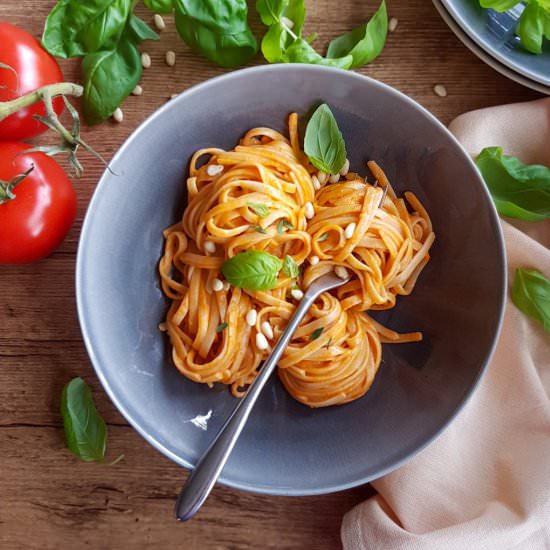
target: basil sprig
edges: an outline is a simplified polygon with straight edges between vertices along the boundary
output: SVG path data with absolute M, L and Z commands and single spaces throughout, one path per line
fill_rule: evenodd
M 257 42 L 248 24 L 247 19 L 248 10 L 246 0 L 174 0 L 175 6 L 175 22 L 178 33 L 190 48 L 223 67 L 234 67 L 246 63 L 257 51 L 258 47 Z
M 309 39 L 303 39 L 301 35 L 306 13 L 303 0 L 257 0 L 256 8 L 264 24 L 268 29 L 262 40 L 261 47 L 264 57 L 271 63 L 310 63 L 347 69 L 361 66 L 377 57 L 382 50 L 386 40 L 388 20 L 385 0 L 383 0 L 377 12 L 369 22 L 346 34 L 333 40 L 325 57 L 319 54 L 311 45 L 314 35 Z
M 89 124 L 95 124 L 107 119 L 131 92 L 138 82 L 142 73 L 142 68 L 138 46 L 143 40 L 158 40 L 158 35 L 142 20 L 133 13 L 136 1 L 131 0 L 60 0 L 47 17 L 42 40 L 43 47 L 53 55 L 64 58 L 79 56 L 84 56 L 82 65 L 84 85 L 84 92 L 82 100 L 84 117 Z
M 547 0 L 528 0 L 518 22 L 516 33 L 519 37 L 524 48 L 530 52 L 536 54 L 542 54 L 543 38 L 550 39 L 550 5 Z M 480 0 L 480 5 L 485 8 L 489 8 L 499 12 L 504 12 L 511 9 L 517 5 L 525 3 L 519 0 Z
M 71 452 L 84 461 L 103 461 L 105 453 L 107 438 L 107 426 L 95 407 L 89 386 L 80 378 L 74 378 L 64 387 L 61 397 L 61 409 L 67 445 Z
M 345 142 L 336 120 L 327 104 L 321 104 L 312 115 L 307 125 L 304 140 L 304 151 L 313 165 L 320 170 L 326 173 L 333 174 L 337 174 L 343 166 L 347 157 Z
M 550 169 L 540 165 L 526 165 L 515 157 L 503 155 L 502 147 L 490 147 L 482 150 L 475 163 L 483 176 L 497 208 L 498 212 L 502 215 L 529 221 L 538 221 L 550 218 Z
M 274 289 L 277 284 L 277 276 L 282 267 L 282 263 L 277 257 L 265 252 L 256 250 L 250 250 L 236 255 L 223 263 L 221 270 L 226 280 L 233 286 L 253 291 Z
M 550 334 L 550 281 L 540 271 L 520 268 L 516 270 L 515 278 L 512 289 L 512 298 L 515 305 L 524 313 L 542 323 L 545 330 Z

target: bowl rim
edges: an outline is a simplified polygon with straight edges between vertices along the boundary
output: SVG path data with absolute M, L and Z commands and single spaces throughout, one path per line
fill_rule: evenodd
M 539 71 L 535 72 L 524 66 L 521 62 L 509 57 L 503 53 L 482 36 L 475 32 L 473 28 L 468 24 L 462 13 L 455 3 L 451 0 L 440 0 L 451 16 L 469 38 L 491 57 L 512 71 L 534 82 L 546 87 L 550 87 L 550 77 L 546 78 Z M 525 56 L 534 56 L 528 52 L 525 51 Z
M 485 184 L 472 159 L 455 137 L 434 115 L 421 105 L 403 93 L 386 84 L 361 74 L 330 67 L 306 64 L 275 64 L 251 67 L 230 72 L 204 81 L 189 88 L 150 114 L 128 137 L 112 157 L 110 164 L 114 164 L 131 147 L 133 142 L 151 121 L 161 117 L 175 104 L 184 102 L 187 97 L 209 87 L 227 83 L 244 75 L 261 75 L 266 72 L 298 72 L 305 78 L 305 73 L 322 73 L 368 83 L 409 104 L 445 132 L 464 157 L 464 161 L 470 165 L 487 200 L 498 248 L 497 253 L 501 276 L 499 311 L 492 342 L 473 382 L 448 418 L 416 448 L 395 460 L 374 475 L 363 475 L 345 483 L 328 483 L 313 489 L 297 489 L 285 487 L 259 486 L 252 483 L 235 481 L 221 474 L 218 481 L 223 485 L 253 493 L 286 496 L 310 496 L 326 494 L 350 489 L 367 483 L 390 473 L 413 458 L 438 438 L 457 416 L 474 393 L 494 353 L 502 327 L 506 300 L 507 281 L 506 255 L 503 235 L 498 215 Z M 101 364 L 94 351 L 91 332 L 86 322 L 85 305 L 85 287 L 84 258 L 89 240 L 88 235 L 95 216 L 96 205 L 110 175 L 107 167 L 97 184 L 87 208 L 81 230 L 78 246 L 75 275 L 77 314 L 84 343 L 95 372 L 105 391 L 117 409 L 134 429 L 151 445 L 168 458 L 191 471 L 195 466 L 173 452 L 140 425 L 132 416 L 109 383 L 104 373 L 110 370 Z

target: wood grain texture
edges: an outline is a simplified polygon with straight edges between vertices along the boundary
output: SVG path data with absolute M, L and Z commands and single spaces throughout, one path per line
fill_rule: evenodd
M 0 266 L 0 545 L 1 549 L 128 548 L 173 547 L 191 549 L 300 548 L 332 549 L 339 547 L 339 528 L 344 512 L 374 493 L 368 486 L 332 495 L 307 498 L 266 497 L 217 487 L 199 516 L 185 526 L 172 520 L 173 502 L 186 473 L 148 445 L 123 419 L 100 388 L 84 349 L 76 316 L 74 293 L 75 254 L 83 215 L 103 167 L 85 157 L 86 175 L 75 184 L 79 199 L 77 220 L 63 246 L 49 259 L 30 266 Z M 392 33 L 381 57 L 361 71 L 399 89 L 421 103 L 446 123 L 461 112 L 497 104 L 537 98 L 537 94 L 499 75 L 469 52 L 445 25 L 428 0 L 389 0 L 390 15 L 400 19 L 396 32 Z M 84 138 L 109 159 L 132 130 L 172 94 L 225 71 L 192 54 L 178 38 L 169 17 L 160 43 L 147 43 L 143 48 L 151 54 L 153 66 L 144 72 L 142 97 L 131 97 L 123 104 L 124 121 L 84 130 Z M 92 385 L 97 405 L 110 427 L 108 459 L 124 453 L 125 459 L 115 466 L 80 463 L 65 449 L 58 403 L 61 388 L 71 377 L 80 375 Z M 318 31 L 317 47 L 322 47 L 332 37 L 360 23 L 373 12 L 377 2 L 352 0 L 309 0 L 306 32 Z M 45 16 L 54 2 L 49 0 L 5 0 L 0 3 L 0 20 L 16 23 L 39 37 Z M 78 62 L 62 62 L 67 80 L 79 80 Z M 164 51 L 174 49 L 178 60 L 174 69 L 164 65 Z M 433 95 L 434 84 L 445 84 L 449 94 L 445 99 Z M 258 35 L 260 27 L 256 17 L 253 22 Z

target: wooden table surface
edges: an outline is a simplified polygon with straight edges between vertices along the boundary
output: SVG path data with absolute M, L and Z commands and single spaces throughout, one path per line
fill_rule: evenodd
M 292 498 L 255 495 L 218 486 L 199 515 L 191 523 L 179 524 L 173 518 L 173 502 L 187 473 L 149 446 L 122 418 L 101 388 L 86 353 L 78 325 L 74 291 L 75 256 L 82 218 L 103 168 L 87 156 L 85 176 L 74 182 L 78 197 L 78 217 L 64 245 L 49 258 L 31 266 L 0 266 L 0 493 L 0 547 L 4 549 L 138 549 L 158 547 L 196 549 L 295 548 L 338 549 L 342 515 L 374 492 L 369 485 L 327 496 Z M 468 51 L 445 25 L 429 0 L 389 0 L 389 13 L 400 21 L 396 31 L 390 35 L 382 56 L 360 71 L 401 90 L 433 112 L 445 123 L 464 111 L 487 106 L 536 98 L 537 94 L 501 76 Z M 170 17 L 167 26 L 159 43 L 146 43 L 144 49 L 151 54 L 153 66 L 144 72 L 142 97 L 130 97 L 123 105 L 124 123 L 109 122 L 84 132 L 84 138 L 109 159 L 133 129 L 172 94 L 224 71 L 191 53 L 177 37 Z M 59 395 L 64 384 L 74 376 L 82 376 L 93 388 L 97 406 L 109 425 L 108 459 L 124 453 L 126 459 L 114 466 L 82 463 L 66 450 L 59 410 Z M 342 0 L 309 0 L 306 31 L 320 31 L 316 47 L 365 20 L 374 11 L 376 1 Z M 11 22 L 39 36 L 52 0 L 5 0 L 0 3 L 0 20 Z M 66 80 L 79 80 L 78 62 L 62 62 Z M 174 49 L 178 59 L 174 69 L 163 64 L 164 51 Z M 448 96 L 440 99 L 432 91 L 437 82 L 446 85 Z

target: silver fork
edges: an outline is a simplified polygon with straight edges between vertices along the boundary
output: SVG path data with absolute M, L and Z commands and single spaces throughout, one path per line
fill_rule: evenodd
M 249 388 L 246 394 L 239 402 L 230 416 L 223 425 L 206 451 L 201 458 L 182 489 L 176 503 L 175 512 L 178 520 L 185 521 L 191 519 L 200 508 L 213 488 L 235 445 L 263 388 L 274 370 L 281 356 L 301 321 L 319 295 L 324 292 L 341 286 L 349 281 L 350 277 L 343 279 L 337 276 L 333 271 L 317 279 L 310 285 L 283 333 L 282 333 L 271 354 L 264 363 L 258 375 Z

